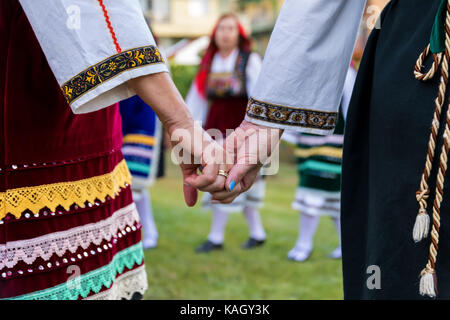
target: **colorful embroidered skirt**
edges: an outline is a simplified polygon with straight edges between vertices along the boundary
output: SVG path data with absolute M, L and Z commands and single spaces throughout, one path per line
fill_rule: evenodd
M 298 134 L 297 139 L 297 147 L 295 151 L 298 163 L 299 185 L 296 191 L 295 199 L 292 205 L 293 208 L 305 214 L 314 215 L 328 215 L 336 217 L 340 216 L 340 186 L 343 136 L 339 134 L 324 137 L 307 134 Z
M 122 142 L 121 121 L 117 104 L 101 110 L 81 115 L 74 115 L 67 104 L 18 1 L 0 1 L 0 67 L 0 182 L 0 299 L 129 299 L 144 294 L 147 284 L 141 240 L 141 227 L 132 197 L 130 185 L 131 177 L 121 151 Z
M 33 187 L 11 188 L 0 194 L 0 208 L 2 213 L 0 223 L 0 298 L 27 299 L 65 299 L 96 298 L 107 299 L 130 298 L 137 292 L 143 294 L 147 286 L 141 243 L 139 216 L 133 203 L 129 184 L 132 179 L 119 151 L 101 159 L 94 159 L 68 165 L 45 166 L 41 164 L 23 164 L 16 168 L 9 168 L 7 173 L 20 179 L 35 178 L 39 175 L 39 167 L 52 177 L 71 176 L 78 174 L 80 179 L 39 185 Z

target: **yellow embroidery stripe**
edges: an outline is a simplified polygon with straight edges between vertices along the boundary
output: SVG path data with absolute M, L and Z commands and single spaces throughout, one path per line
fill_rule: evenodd
M 296 149 L 294 154 L 298 157 L 305 158 L 313 156 L 325 156 L 337 158 L 342 158 L 342 152 L 343 154 L 342 148 L 338 148 L 328 147 L 324 146 L 326 147 L 320 147 L 308 149 Z
M 76 181 L 65 182 L 13 189 L 0 193 L 0 219 L 2 219 L 9 213 L 19 219 L 24 210 L 29 210 L 35 213 L 46 207 L 54 212 L 58 206 L 62 206 L 65 210 L 69 210 L 71 205 L 76 204 L 82 208 L 87 200 L 92 203 L 97 199 L 103 201 L 109 196 L 114 198 L 116 193 L 122 188 L 131 183 L 131 175 L 124 159 L 110 173 Z
M 130 135 L 126 135 L 123 139 L 123 142 L 126 143 L 145 144 L 143 145 L 153 146 L 155 143 L 155 139 L 156 138 L 145 135 L 139 134 L 128 134 Z

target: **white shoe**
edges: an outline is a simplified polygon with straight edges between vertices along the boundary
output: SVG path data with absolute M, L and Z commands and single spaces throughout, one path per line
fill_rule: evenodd
M 342 257 L 342 251 L 341 246 L 339 246 L 330 254 L 330 258 L 335 259 L 341 259 Z
M 143 248 L 146 249 L 152 249 L 156 247 L 157 245 L 157 239 L 154 239 L 150 238 L 148 239 L 143 239 Z
M 288 259 L 299 262 L 303 262 L 307 260 L 310 256 L 312 252 L 312 249 L 308 249 L 295 247 L 288 253 Z

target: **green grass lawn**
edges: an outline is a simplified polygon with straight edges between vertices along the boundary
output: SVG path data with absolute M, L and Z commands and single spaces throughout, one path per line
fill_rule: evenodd
M 207 255 L 194 254 L 194 248 L 206 239 L 209 230 L 211 214 L 202 211 L 199 205 L 190 209 L 183 202 L 182 185 L 179 169 L 172 164 L 168 165 L 165 178 L 159 180 L 151 189 L 155 218 L 160 236 L 158 248 L 146 251 L 146 261 L 149 280 L 149 289 L 145 295 L 146 299 L 343 299 L 342 287 L 341 262 L 329 259 L 328 254 L 336 247 L 338 240 L 332 221 L 328 218 L 322 218 L 315 239 L 315 248 L 311 257 L 307 262 L 297 263 L 286 260 L 287 253 L 295 243 L 298 231 L 298 214 L 290 207 L 297 183 L 297 176 L 294 164 L 282 163 L 279 175 L 267 178 L 267 195 L 264 207 L 261 212 L 268 239 L 266 246 L 250 251 L 244 251 L 239 247 L 249 236 L 244 216 L 240 214 L 231 214 L 228 222 L 225 241 L 225 250 Z

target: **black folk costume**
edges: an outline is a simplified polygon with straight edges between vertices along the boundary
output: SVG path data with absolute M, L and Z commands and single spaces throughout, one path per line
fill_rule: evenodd
M 348 113 L 344 143 L 341 214 L 342 228 L 344 295 L 346 299 L 416 299 L 431 297 L 450 299 L 450 202 L 447 194 L 449 181 L 446 177 L 448 142 L 447 113 L 448 50 L 446 32 L 449 28 L 448 0 L 391 0 L 381 15 L 381 28 L 373 30 L 364 53 Z M 346 66 L 349 62 L 365 1 L 338 1 L 318 0 L 304 1 L 286 0 L 269 45 L 261 75 L 247 110 L 247 119 L 253 122 L 281 128 L 294 128 L 300 131 L 327 134 L 333 133 Z M 374 274 L 369 270 L 379 270 L 380 288 L 368 288 L 367 279 Z M 421 55 L 430 42 L 430 53 Z M 311 23 L 301 25 L 306 19 Z
M 431 37 L 433 26 L 445 20 L 445 13 L 441 15 L 439 8 L 447 9 L 447 1 L 392 1 L 385 10 L 381 19 L 381 29 L 373 31 L 368 43 L 368 49 L 363 59 L 350 109 L 344 150 L 343 207 L 347 215 L 343 224 L 348 250 L 358 250 L 366 255 L 366 264 L 380 266 L 382 290 L 369 290 L 363 286 L 355 287 L 356 281 L 366 279 L 367 273 L 357 270 L 350 260 L 344 261 L 344 272 L 353 272 L 354 278 L 347 278 L 347 296 L 360 295 L 365 298 L 396 298 L 413 299 L 418 298 L 417 292 L 429 297 L 450 298 L 450 252 L 445 227 L 450 221 L 444 214 L 450 210 L 449 202 L 445 200 L 445 169 L 447 165 L 441 150 L 449 149 L 443 145 L 446 111 L 447 61 L 440 59 L 442 54 L 427 57 L 420 54 L 431 41 L 432 49 L 436 50 L 436 41 Z M 348 231 L 356 223 L 364 227 L 366 243 L 364 249 Z M 422 62 L 436 74 L 420 74 Z M 367 215 L 356 215 L 355 208 L 363 204 Z M 428 221 L 432 215 L 433 224 L 431 237 L 427 237 L 430 227 Z M 413 38 L 404 32 L 408 27 L 415 30 Z M 359 176 L 358 183 L 352 183 L 351 178 L 355 175 Z M 361 148 L 362 139 L 370 142 Z M 365 180 L 369 183 L 364 188 L 361 183 Z M 392 212 L 398 212 L 398 218 L 392 216 Z M 362 254 L 354 262 L 361 262 Z M 391 52 L 402 52 L 393 56 Z M 439 224 L 443 227 L 439 233 Z

